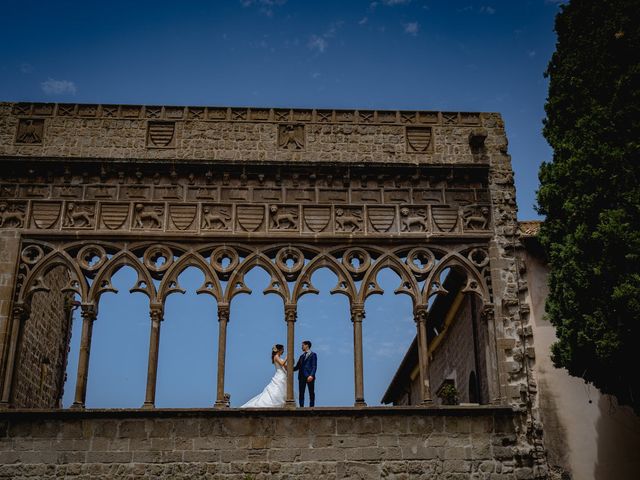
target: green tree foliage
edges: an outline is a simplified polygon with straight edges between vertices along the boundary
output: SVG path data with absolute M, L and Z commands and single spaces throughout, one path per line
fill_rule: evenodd
M 640 0 L 574 0 L 562 7 L 556 18 L 557 45 L 546 73 L 550 80 L 544 134 L 554 151 L 553 161 L 542 165 L 539 174 L 538 211 L 546 217 L 539 236 L 548 254 L 551 271 L 546 309 L 549 319 L 557 328 L 558 341 L 553 345 L 552 355 L 555 366 L 567 368 L 570 373 L 594 384 L 604 392 L 614 394 L 620 403 L 632 405 L 636 412 L 640 412 L 640 37 Z

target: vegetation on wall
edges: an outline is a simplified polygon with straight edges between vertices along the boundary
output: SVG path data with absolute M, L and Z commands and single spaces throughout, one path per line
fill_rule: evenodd
M 557 328 L 558 341 L 553 346 L 552 355 L 555 366 L 567 368 L 572 375 L 581 377 L 640 412 L 640 154 L 640 23 L 637 16 L 640 11 L 640 0 L 574 0 L 562 7 L 556 19 L 557 46 L 546 72 L 550 80 L 544 134 L 554 151 L 553 161 L 542 165 L 539 175 L 541 184 L 538 194 L 538 209 L 546 218 L 539 237 L 548 255 L 551 271 L 546 311 L 550 320 Z

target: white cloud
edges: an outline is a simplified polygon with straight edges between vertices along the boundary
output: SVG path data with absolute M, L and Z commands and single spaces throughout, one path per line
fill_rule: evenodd
M 398 5 L 411 3 L 410 2 L 411 0 L 382 0 L 383 5 L 392 6 Z
M 273 7 L 279 7 L 285 4 L 288 0 L 241 0 L 242 6 L 246 8 L 250 7 L 255 6 L 259 7 L 259 11 L 265 15 L 271 17 L 273 14 Z
M 472 5 L 467 5 L 467 6 L 460 8 L 457 9 L 458 12 L 476 12 L 481 14 L 485 14 L 492 15 L 496 13 L 496 9 L 494 7 L 486 5 L 481 6 L 477 8 Z
M 41 87 L 44 93 L 48 95 L 52 95 L 69 94 L 75 95 L 77 89 L 75 84 L 73 81 L 65 80 L 57 80 L 50 78 L 49 79 L 41 83 Z
M 413 36 L 416 36 L 420 28 L 418 22 L 410 22 L 404 25 L 404 32 Z
M 319 53 L 324 53 L 328 45 L 327 40 L 323 37 L 315 35 L 312 35 L 309 40 L 308 45 L 308 49 L 315 50 Z
M 536 56 L 536 52 L 535 50 L 531 50 L 527 52 L 527 55 L 531 58 L 535 57 Z
M 314 50 L 319 53 L 323 53 L 328 48 L 329 42 L 328 40 L 334 37 L 337 31 L 344 23 L 344 21 L 338 21 L 330 25 L 327 31 L 320 35 L 316 35 L 314 34 L 310 36 L 307 45 L 310 50 Z
M 363 25 L 367 23 L 368 22 L 368 18 L 366 16 L 364 17 L 360 20 L 358 22 L 359 25 Z

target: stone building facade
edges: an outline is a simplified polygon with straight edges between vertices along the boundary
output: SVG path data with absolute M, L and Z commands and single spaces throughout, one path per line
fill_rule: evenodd
M 457 404 L 490 404 L 486 367 L 486 353 L 487 345 L 486 332 L 482 325 L 480 316 L 481 302 L 476 296 L 465 295 L 462 291 L 465 279 L 453 270 L 447 277 L 443 285 L 447 295 L 437 297 L 429 310 L 430 327 L 428 333 L 429 376 L 434 392 L 433 400 L 435 404 L 441 405 L 447 401 L 442 394 L 443 387 L 448 384 L 455 388 L 456 396 L 448 400 Z M 397 405 L 418 405 L 420 400 L 417 394 L 420 386 L 417 347 L 417 342 L 415 338 L 406 353 L 382 399 L 382 403 Z
M 0 277 L 0 420 L 1 476 L 54 476 L 197 475 L 213 478 L 317 478 L 319 472 L 330 478 L 548 478 L 548 469 L 539 416 L 525 273 L 516 255 L 519 243 L 513 178 L 503 121 L 497 113 L 2 103 L 0 107 Z M 224 394 L 226 337 L 236 295 L 249 292 L 243 275 L 258 265 L 272 278 L 266 291 L 283 299 L 283 321 L 287 326 L 287 350 L 293 351 L 298 298 L 318 292 L 310 279 L 318 268 L 329 268 L 339 278 L 333 293 L 348 297 L 354 342 L 354 408 L 308 411 L 294 409 L 292 367 L 287 378 L 287 407 L 270 413 L 227 409 Z M 216 403 L 211 410 L 188 413 L 155 409 L 155 390 L 164 300 L 181 289 L 177 277 L 187 267 L 200 268 L 206 280 L 197 292 L 215 297 L 219 322 Z M 95 412 L 85 408 L 92 328 L 99 315 L 100 295 L 114 290 L 110 279 L 124 264 L 135 269 L 139 277 L 132 290 L 148 295 L 150 331 L 145 401 L 141 410 Z M 419 387 L 413 408 L 368 409 L 364 395 L 362 331 L 368 297 L 382 292 L 376 275 L 389 267 L 402 279 L 396 293 L 410 296 L 414 310 Z M 477 310 L 484 392 L 479 405 L 462 407 L 434 406 L 429 353 L 429 299 L 447 292 L 440 279 L 446 268 L 459 274 L 469 307 Z M 69 335 L 65 297 L 81 310 L 83 322 L 74 405 L 70 410 L 54 410 L 62 383 L 40 380 L 42 394 L 24 394 L 35 381 L 30 362 L 48 363 L 59 379 Z M 288 452 L 277 448 L 277 434 L 306 431 Z M 55 296 L 48 305 L 59 312 L 49 316 L 36 299 L 42 294 Z M 67 274 L 50 278 L 61 267 Z M 34 321 L 40 314 L 51 322 Z

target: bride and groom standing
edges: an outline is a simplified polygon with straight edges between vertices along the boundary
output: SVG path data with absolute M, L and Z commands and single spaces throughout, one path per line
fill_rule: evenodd
M 240 408 L 270 408 L 284 407 L 286 399 L 286 358 L 282 356 L 284 352 L 284 346 L 280 344 L 275 344 L 271 353 L 271 360 L 275 367 L 275 373 L 270 382 L 262 392 L 244 404 Z M 304 407 L 305 390 L 308 386 L 309 392 L 310 407 L 315 406 L 315 384 L 317 364 L 317 355 L 311 351 L 312 343 L 307 340 L 302 342 L 302 354 L 299 358 L 293 370 L 298 371 L 299 393 L 299 401 L 300 407 Z

